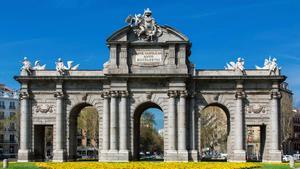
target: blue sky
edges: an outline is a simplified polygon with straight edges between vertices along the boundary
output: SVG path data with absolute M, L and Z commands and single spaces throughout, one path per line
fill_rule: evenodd
M 296 0 L 226 0 L 194 1 L 186 0 L 160 1 L 152 0 L 142 1 L 126 0 L 120 1 L 116 0 L 110 1 L 88 0 L 32 0 L 22 1 L 11 0 L 0 2 L 0 83 L 4 83 L 13 88 L 19 88 L 18 83 L 13 80 L 13 76 L 19 74 L 20 62 L 25 55 L 33 61 L 37 59 L 46 64 L 48 68 L 54 68 L 54 62 L 59 56 L 66 60 L 73 60 L 80 65 L 80 69 L 102 69 L 102 65 L 108 58 L 108 50 L 104 40 L 114 31 L 126 25 L 124 21 L 129 14 L 142 13 L 144 8 L 150 7 L 153 12 L 153 16 L 160 25 L 169 25 L 176 28 L 189 37 L 192 43 L 192 53 L 190 60 L 200 69 L 223 69 L 225 63 L 240 56 L 246 59 L 246 68 L 254 68 L 255 64 L 262 65 L 264 59 L 270 55 L 278 58 L 278 63 L 282 68 L 283 74 L 288 76 L 289 87 L 294 93 L 296 105 L 300 102 L 300 57 L 300 1 Z

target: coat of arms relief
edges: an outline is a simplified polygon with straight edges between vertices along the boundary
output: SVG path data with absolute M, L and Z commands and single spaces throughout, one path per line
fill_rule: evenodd
M 162 35 L 162 31 L 159 25 L 157 24 L 156 24 L 155 20 L 152 16 L 152 11 L 148 8 L 145 10 L 143 15 L 139 14 L 135 14 L 135 16 L 129 15 L 126 19 L 125 21 L 132 27 L 133 31 L 137 36 L 140 40 L 151 41 L 152 41 L 156 38 Z

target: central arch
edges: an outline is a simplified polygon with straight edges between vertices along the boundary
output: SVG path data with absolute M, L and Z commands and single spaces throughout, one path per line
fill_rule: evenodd
M 163 116 L 165 116 L 165 114 L 162 108 L 157 104 L 153 102 L 149 101 L 143 103 L 139 105 L 138 105 L 134 112 L 133 121 L 133 151 L 132 156 L 133 154 L 133 160 L 139 160 L 140 154 L 139 156 L 140 148 L 140 131 L 141 117 L 144 111 L 145 112 L 147 109 L 151 108 L 155 108 L 159 110 L 163 113 Z M 165 141 L 163 141 L 164 146 L 165 145 L 164 143 Z M 162 139 L 164 140 L 164 138 Z M 163 129 L 164 131 L 164 128 Z
M 77 150 L 78 142 L 78 137 L 77 139 L 78 133 L 77 129 L 78 125 L 78 118 L 83 109 L 88 108 L 93 108 L 97 114 L 97 117 L 99 117 L 99 113 L 95 106 L 91 105 L 93 104 L 88 103 L 84 102 L 86 103 L 80 103 L 74 106 L 71 110 L 69 114 L 68 124 L 67 124 L 69 129 L 68 147 L 69 151 L 68 152 L 68 159 L 71 161 L 77 160 L 78 156 Z M 99 138 L 97 137 L 96 137 L 97 139 Z M 100 145 L 96 146 L 99 147 L 99 146 Z M 98 121 L 99 123 L 99 118 Z M 99 140 L 98 143 L 99 145 Z M 96 154 L 98 154 L 97 152 Z

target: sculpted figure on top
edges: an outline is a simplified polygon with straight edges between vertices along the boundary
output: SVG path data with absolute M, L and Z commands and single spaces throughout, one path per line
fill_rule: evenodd
M 21 67 L 21 71 L 25 70 L 23 71 L 25 71 L 30 75 L 32 72 L 32 70 L 45 70 L 46 65 L 41 65 L 39 60 L 35 61 L 35 64 L 33 68 L 31 64 L 31 63 L 27 57 L 24 57 L 23 61 L 22 62 L 23 66 Z
M 31 62 L 27 59 L 29 58 L 25 57 L 24 58 L 22 62 L 23 66 L 21 67 L 21 71 L 26 71 L 30 76 L 32 68 L 31 66 Z
M 265 70 L 269 70 L 269 74 L 271 75 L 272 73 L 276 73 L 277 70 L 280 69 L 277 64 L 277 59 L 275 58 L 271 59 L 271 57 L 267 58 L 269 59 L 265 59 L 264 64 L 264 66 L 262 67 L 256 66 L 255 65 L 256 69 L 261 70 L 261 69 Z
M 225 69 L 228 70 L 239 70 L 244 73 L 244 63 L 245 63 L 244 59 L 239 57 L 240 58 L 238 58 L 236 63 L 232 61 L 226 64 Z
M 145 10 L 143 15 L 139 14 L 135 14 L 135 16 L 129 15 L 126 19 L 125 21 L 132 27 L 134 32 L 138 37 L 140 39 L 142 39 L 147 41 L 151 41 L 155 40 L 153 39 L 162 35 L 162 31 L 160 27 L 156 24 L 155 20 L 152 16 L 152 13 L 150 9 L 148 8 Z
M 74 66 L 72 66 L 73 62 L 74 61 L 67 61 L 67 66 L 65 66 L 61 58 L 58 58 L 57 62 L 55 62 L 56 66 L 56 70 L 62 75 L 66 72 L 64 71 L 73 70 L 78 70 L 79 64 L 78 64 Z

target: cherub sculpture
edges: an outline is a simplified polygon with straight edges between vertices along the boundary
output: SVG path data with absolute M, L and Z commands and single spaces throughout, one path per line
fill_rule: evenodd
M 21 71 L 26 71 L 29 75 L 33 72 L 30 71 L 32 71 L 31 62 L 27 59 L 29 58 L 25 57 L 24 58 L 22 62 L 23 66 L 21 67 Z
M 240 58 L 238 58 L 236 63 L 232 61 L 228 63 L 226 63 L 225 69 L 228 70 L 239 70 L 244 73 L 244 63 L 245 63 L 244 59 L 239 57 Z
M 65 68 L 64 64 L 61 58 L 58 58 L 57 62 L 55 62 L 56 66 L 56 72 L 57 70 L 60 74 L 64 74 L 66 69 Z
M 269 70 L 269 75 L 271 75 L 271 74 L 276 72 L 276 71 L 280 69 L 277 64 L 277 59 L 275 58 L 271 59 L 271 57 L 267 58 L 269 59 L 265 59 L 264 64 L 264 66 L 263 67 L 255 66 L 257 70 Z
M 62 75 L 63 73 L 64 75 L 66 71 L 73 70 L 78 70 L 79 64 L 78 64 L 74 66 L 72 66 L 73 62 L 74 61 L 67 61 L 67 67 L 65 66 L 61 58 L 58 58 L 57 62 L 55 62 L 56 66 L 56 70 Z

